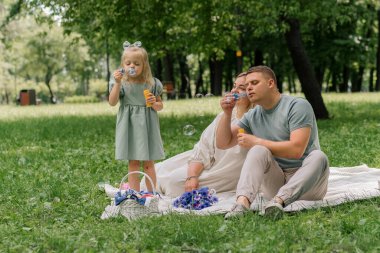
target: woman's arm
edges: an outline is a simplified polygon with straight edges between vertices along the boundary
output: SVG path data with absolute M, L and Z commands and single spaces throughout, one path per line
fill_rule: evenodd
M 215 134 L 216 126 L 223 113 L 220 113 L 206 129 L 202 133 L 200 139 L 194 146 L 191 157 L 190 156 L 188 166 L 187 173 L 187 177 L 185 183 L 185 191 L 190 191 L 199 187 L 199 179 L 204 169 L 208 169 L 211 168 L 214 162 L 215 148 Z
M 199 177 L 201 174 L 204 168 L 203 163 L 199 162 L 190 162 L 189 164 L 186 181 L 185 182 L 185 191 L 190 191 L 199 188 Z

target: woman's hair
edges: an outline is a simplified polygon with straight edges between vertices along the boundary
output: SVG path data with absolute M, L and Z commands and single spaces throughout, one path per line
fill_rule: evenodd
M 235 77 L 237 78 L 242 77 L 247 75 L 247 72 L 243 72 L 239 74 Z
M 267 78 L 272 79 L 274 80 L 275 84 L 276 85 L 277 85 L 277 81 L 276 76 L 273 70 L 267 66 L 261 65 L 260 66 L 256 66 L 249 68 L 249 70 L 245 73 L 249 74 L 254 72 L 258 72 L 264 74 Z
M 146 50 L 142 47 L 132 46 L 128 47 L 126 47 L 123 52 L 121 59 L 121 66 L 124 66 L 125 57 L 126 57 L 128 53 L 137 53 L 139 56 L 142 62 L 143 66 L 142 73 L 143 81 L 148 84 L 149 87 L 153 86 L 154 82 L 149 62 L 148 54 Z M 123 79 L 128 82 L 128 75 L 124 75 Z

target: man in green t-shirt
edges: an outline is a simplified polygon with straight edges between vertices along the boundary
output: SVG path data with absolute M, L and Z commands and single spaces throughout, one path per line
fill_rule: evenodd
M 219 123 L 216 135 L 216 146 L 221 149 L 227 149 L 237 145 L 249 149 L 247 156 L 243 165 L 236 191 L 237 200 L 231 211 L 226 214 L 225 219 L 241 215 L 248 211 L 251 204 L 259 192 L 263 193 L 265 198 L 272 199 L 265 207 L 264 215 L 277 219 L 283 214 L 283 208 L 297 200 L 320 200 L 326 195 L 329 171 L 328 157 L 320 150 L 317 125 L 313 110 L 308 101 L 304 99 L 280 94 L 277 88 L 276 76 L 268 66 L 256 66 L 248 70 L 246 78 L 248 98 L 257 105 L 244 115 L 238 125 L 231 126 L 231 113 L 236 101 L 227 96 L 222 99 L 220 103 L 224 113 Z

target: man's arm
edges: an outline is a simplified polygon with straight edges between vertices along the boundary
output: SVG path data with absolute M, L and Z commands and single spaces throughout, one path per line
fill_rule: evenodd
M 311 127 L 300 128 L 295 130 L 291 132 L 289 141 L 281 141 L 279 142 L 262 139 L 257 137 L 253 135 L 245 134 L 239 134 L 238 143 L 241 146 L 245 148 L 250 148 L 256 145 L 261 145 L 267 147 L 271 151 L 274 156 L 279 157 L 291 159 L 300 159 L 303 155 L 305 151 L 309 141 L 311 133 Z

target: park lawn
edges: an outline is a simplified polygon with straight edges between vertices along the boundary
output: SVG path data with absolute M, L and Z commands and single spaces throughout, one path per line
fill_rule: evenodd
M 100 220 L 100 216 L 109 201 L 98 188 L 97 183 L 107 181 L 113 183 L 118 182 L 127 171 L 127 165 L 114 160 L 114 135 L 116 109 L 103 103 L 99 104 L 42 106 L 30 107 L 0 106 L 0 252 L 195 252 L 380 252 L 380 198 L 354 202 L 337 206 L 286 214 L 282 220 L 274 222 L 251 212 L 240 220 L 224 221 L 223 216 L 168 215 L 143 219 L 131 222 L 121 218 Z M 352 166 L 366 164 L 370 167 L 380 168 L 380 94 L 367 94 L 323 95 L 332 119 L 318 122 L 321 147 L 329 157 L 331 166 Z M 218 97 L 204 100 L 166 101 L 165 110 L 160 113 L 161 130 L 167 157 L 192 148 L 203 130 L 212 120 L 218 110 Z M 191 124 L 197 130 L 193 136 L 183 135 L 183 126 Z

